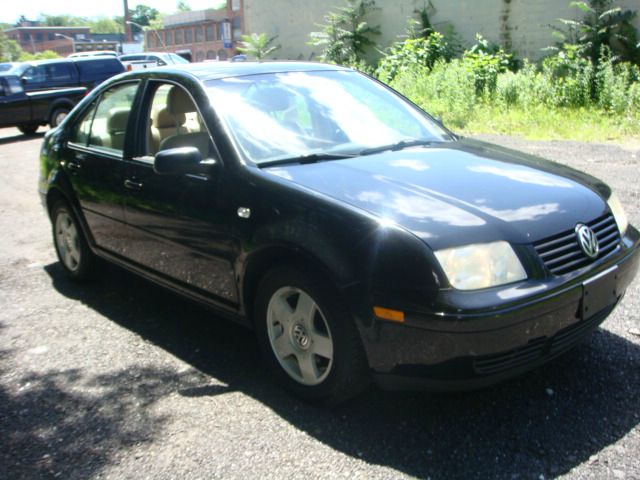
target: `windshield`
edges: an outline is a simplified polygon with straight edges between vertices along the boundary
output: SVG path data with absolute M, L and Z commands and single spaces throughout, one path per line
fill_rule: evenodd
M 211 103 L 224 120 L 236 143 L 247 158 L 257 164 L 323 153 L 358 153 L 367 149 L 417 140 L 431 142 L 450 140 L 450 136 L 437 124 L 431 120 L 421 111 L 386 88 L 363 75 L 352 71 L 312 71 L 265 74 L 211 80 L 206 83 Z
M 7 72 L 15 68 L 17 64 L 15 63 L 0 63 L 0 72 Z
M 170 53 L 168 54 L 164 57 L 169 59 L 168 63 L 181 64 L 187 64 L 190 62 L 184 58 L 180 56 L 175 54 Z

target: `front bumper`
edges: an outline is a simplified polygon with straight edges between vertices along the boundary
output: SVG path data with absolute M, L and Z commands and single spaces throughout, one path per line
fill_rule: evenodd
M 429 314 L 407 312 L 404 325 L 376 319 L 371 329 L 362 336 L 375 381 L 384 388 L 417 388 L 435 391 L 450 391 L 480 388 L 512 377 L 543 364 L 573 347 L 604 321 L 620 300 L 637 272 L 640 261 L 640 234 L 631 227 L 625 239 L 625 248 L 618 254 L 587 272 L 566 280 L 546 283 L 543 293 L 520 298 L 507 306 L 500 306 L 493 309 L 473 310 L 461 309 Z M 594 302 L 594 296 L 601 298 Z

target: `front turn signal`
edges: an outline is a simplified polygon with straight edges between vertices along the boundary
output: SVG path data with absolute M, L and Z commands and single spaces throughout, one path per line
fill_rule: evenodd
M 386 320 L 395 322 L 400 323 L 404 323 L 405 319 L 404 312 L 386 308 L 374 306 L 373 310 L 376 317 Z

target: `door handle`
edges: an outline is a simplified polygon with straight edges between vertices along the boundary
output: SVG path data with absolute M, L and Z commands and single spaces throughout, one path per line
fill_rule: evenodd
M 68 163 L 67 161 L 67 168 L 71 171 L 77 171 L 81 170 L 82 166 L 81 164 L 74 162 L 69 161 Z
M 130 179 L 126 179 L 124 182 L 124 186 L 129 189 L 134 190 L 138 190 L 142 189 L 143 185 L 142 183 L 134 181 Z

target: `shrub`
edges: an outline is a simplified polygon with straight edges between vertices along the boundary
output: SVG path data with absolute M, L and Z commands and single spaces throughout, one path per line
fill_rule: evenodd
M 497 85 L 498 74 L 506 72 L 509 66 L 512 56 L 508 54 L 500 47 L 495 47 L 481 35 L 477 33 L 476 38 L 478 42 L 463 54 L 463 65 L 474 75 L 476 92 L 477 96 L 490 95 L 494 93 Z
M 346 4 L 335 12 L 330 12 L 324 17 L 325 23 L 318 25 L 323 29 L 319 32 L 311 32 L 309 44 L 320 47 L 322 51 L 319 57 L 322 61 L 344 64 L 354 60 L 363 61 L 369 47 L 376 43 L 369 37 L 380 34 L 380 26 L 370 26 L 366 20 L 369 14 L 376 9 L 375 0 L 346 0 Z
M 443 60 L 437 61 L 431 70 L 421 66 L 407 69 L 397 76 L 391 85 L 434 116 L 442 118 L 445 123 L 453 127 L 462 128 L 472 115 L 477 102 L 474 75 L 463 65 L 461 61 L 456 59 L 448 63 Z
M 378 76 L 385 81 L 392 81 L 398 73 L 414 67 L 425 67 L 430 70 L 438 60 L 450 58 L 448 54 L 447 44 L 444 40 L 443 35 L 437 32 L 432 32 L 428 37 L 410 38 L 403 41 L 395 43 L 381 60 L 377 72 Z

